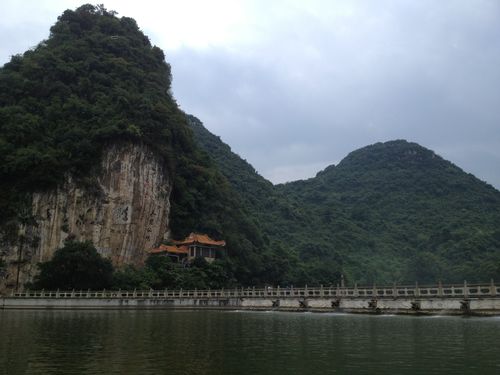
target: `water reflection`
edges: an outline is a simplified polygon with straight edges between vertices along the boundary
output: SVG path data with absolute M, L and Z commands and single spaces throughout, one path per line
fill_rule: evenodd
M 488 318 L 442 318 L 324 314 L 202 311 L 0 311 L 0 373 L 5 374 L 265 374 L 404 374 L 500 374 L 500 319 Z

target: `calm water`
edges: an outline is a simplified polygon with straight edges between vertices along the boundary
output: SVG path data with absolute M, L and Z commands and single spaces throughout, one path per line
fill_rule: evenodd
M 253 374 L 500 374 L 500 318 L 409 317 L 344 315 L 300 313 L 201 311 L 0 311 L 0 374 Z

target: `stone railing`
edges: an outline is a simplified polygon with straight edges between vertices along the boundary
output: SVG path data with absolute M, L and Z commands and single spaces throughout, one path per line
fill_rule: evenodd
M 56 291 L 49 291 L 41 290 L 35 291 L 13 292 L 10 297 L 19 298 L 81 298 L 130 299 L 143 298 L 166 299 L 173 298 L 177 299 L 188 298 L 270 298 L 278 297 L 283 298 L 340 298 L 344 299 L 365 298 L 377 299 L 382 298 L 465 298 L 500 297 L 500 287 L 492 281 L 488 284 L 459 284 L 449 285 L 441 284 L 429 286 L 414 285 L 410 286 L 392 286 L 346 287 L 339 286 L 335 287 L 305 287 L 301 288 L 289 287 L 243 288 L 212 290 L 136 290 L 132 291 L 112 290 L 92 291 L 88 290 Z

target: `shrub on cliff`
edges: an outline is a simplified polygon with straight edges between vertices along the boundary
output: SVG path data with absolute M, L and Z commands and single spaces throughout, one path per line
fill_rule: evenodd
M 84 242 L 68 241 L 64 247 L 56 251 L 53 257 L 50 261 L 44 262 L 39 264 L 40 270 L 40 274 L 36 277 L 34 285 L 35 289 L 66 290 L 99 290 L 111 287 L 113 276 L 113 267 L 109 259 L 102 258 L 91 242 Z

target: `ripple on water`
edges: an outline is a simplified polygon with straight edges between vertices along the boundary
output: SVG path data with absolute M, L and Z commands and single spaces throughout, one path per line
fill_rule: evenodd
M 500 367 L 500 323 L 500 317 L 484 318 L 470 318 L 439 316 L 366 315 L 342 313 L 305 313 L 237 310 L 229 311 L 197 311 L 108 311 L 0 311 L 0 374 L 139 374 L 221 374 L 330 374 L 384 374 L 388 372 L 406 374 L 498 374 Z

